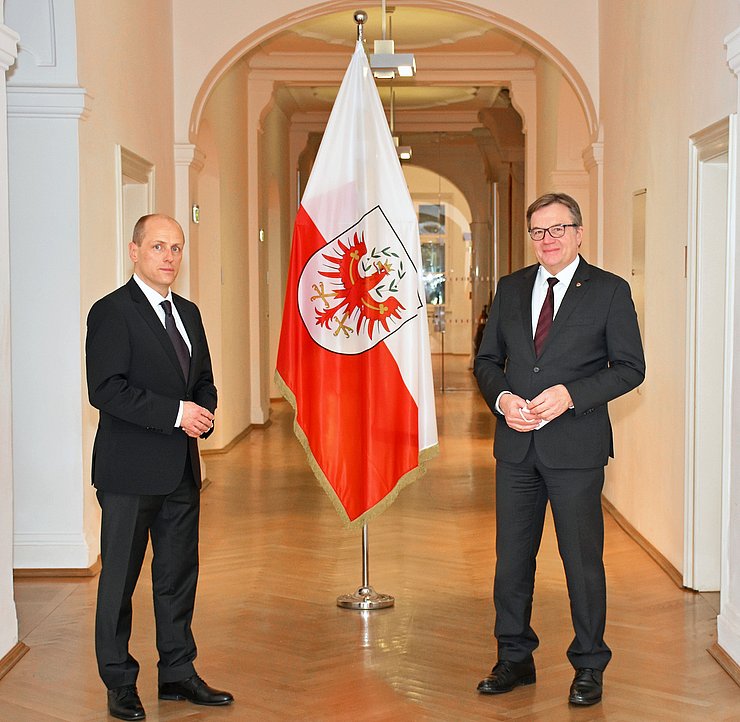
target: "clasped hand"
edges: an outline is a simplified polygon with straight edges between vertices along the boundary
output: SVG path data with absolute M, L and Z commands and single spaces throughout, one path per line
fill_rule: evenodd
M 214 418 L 214 414 L 207 409 L 191 401 L 183 401 L 183 411 L 180 426 L 187 435 L 192 437 L 197 438 L 208 431 L 213 427 Z
M 544 421 L 550 421 L 558 417 L 572 406 L 572 400 L 566 386 L 559 384 L 546 389 L 533 399 L 528 401 L 514 394 L 504 394 L 499 401 L 499 406 L 509 427 L 520 432 L 526 432 L 534 430 Z

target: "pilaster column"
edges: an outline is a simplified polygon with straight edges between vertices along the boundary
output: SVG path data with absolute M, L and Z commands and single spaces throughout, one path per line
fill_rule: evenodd
M 733 351 L 729 383 L 732 402 L 729 428 L 724 435 L 729 446 L 729 487 L 723 491 L 722 512 L 721 605 L 717 623 L 717 645 L 740 666 L 740 575 L 737 571 L 740 567 L 740 457 L 740 440 L 737 433 L 740 428 L 740 333 L 738 329 L 739 317 L 734 313 L 727 341 Z M 728 296 L 731 300 L 729 314 L 740 306 L 740 255 L 735 250 L 737 242 L 737 230 L 740 225 L 740 184 L 738 180 L 738 150 L 740 146 L 740 124 L 734 123 L 735 134 L 729 138 L 730 156 L 728 171 L 728 181 L 735 200 L 729 204 L 733 210 L 728 219 L 730 237 L 728 265 L 732 270 L 733 287 L 728 290 Z M 725 38 L 727 64 L 738 79 L 738 110 L 740 114 L 740 27 Z
M 590 201 L 589 226 L 588 233 L 590 249 L 593 255 L 591 261 L 598 266 L 603 266 L 604 246 L 604 171 L 603 160 L 604 156 L 603 129 L 599 127 L 597 139 L 586 148 L 583 153 L 584 166 L 588 174 L 589 195 Z
M 39 84 L 8 86 L 8 131 L 9 151 L 11 260 L 13 281 L 11 289 L 14 501 L 14 567 L 19 568 L 90 568 L 98 556 L 98 539 L 85 529 L 85 497 L 92 495 L 83 477 L 83 447 L 82 426 L 84 391 L 83 327 L 80 300 L 81 277 L 80 232 L 79 124 L 90 112 L 90 98 L 82 87 Z
M 268 266 L 267 252 L 260 236 L 260 210 L 262 198 L 260 187 L 260 170 L 259 161 L 262 132 L 262 120 L 271 102 L 273 94 L 274 81 L 250 78 L 248 84 L 247 136 L 246 143 L 248 149 L 247 164 L 247 186 L 249 190 L 249 199 L 247 213 L 247 228 L 249 323 L 250 348 L 256 352 L 250 367 L 250 397 L 251 401 L 250 424 L 265 424 L 269 418 L 269 376 L 268 291 L 266 281 L 266 270 Z
M 524 185 L 525 195 L 525 209 L 537 196 L 537 82 L 533 73 L 531 78 L 523 79 L 514 79 L 511 83 L 511 100 L 512 104 L 522 118 L 523 130 L 525 137 L 525 159 L 524 163 L 525 179 Z M 536 262 L 531 244 L 526 233 L 522 239 L 524 251 L 524 266 Z
M 175 175 L 175 217 L 182 227 L 186 240 L 184 257 L 175 286 L 178 293 L 197 302 L 198 298 L 193 298 L 192 294 L 198 287 L 197 245 L 198 241 L 198 225 L 192 221 L 192 206 L 198 201 L 194 194 L 198 187 L 198 177 L 204 166 L 205 156 L 194 144 L 186 143 L 176 143 L 174 149 Z
M 0 497 L 4 500 L 0 507 L 0 659 L 12 648 L 18 641 L 17 620 L 13 594 L 13 471 L 12 448 L 12 396 L 11 385 L 7 381 L 11 376 L 10 279 L 10 240 L 8 218 L 7 108 L 6 99 L 6 71 L 15 63 L 19 36 L 4 24 L 0 24 L 0 74 L 2 85 L 0 89 L 0 377 L 6 381 L 0 383 Z

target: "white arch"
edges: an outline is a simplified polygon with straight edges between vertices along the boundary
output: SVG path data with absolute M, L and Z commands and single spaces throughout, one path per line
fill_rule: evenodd
M 352 0 L 334 0 L 305 7 L 297 0 L 275 0 L 256 9 L 238 0 L 221 0 L 218 13 L 210 16 L 205 25 L 202 16 L 202 4 L 196 0 L 180 0 L 173 7 L 175 35 L 175 135 L 179 143 L 193 142 L 204 106 L 218 80 L 246 53 L 276 34 L 298 23 L 328 13 L 347 9 L 349 29 L 351 13 L 359 5 Z M 397 0 L 396 4 L 454 12 L 487 22 L 520 38 L 552 60 L 572 86 L 581 105 L 594 141 L 598 130 L 598 5 L 582 0 L 564 0 L 555 6 L 546 0 L 533 0 L 523 3 L 512 0 L 496 0 L 496 11 L 491 7 L 495 0 L 480 0 L 476 4 L 455 0 Z M 578 16 L 578 24 L 571 20 Z

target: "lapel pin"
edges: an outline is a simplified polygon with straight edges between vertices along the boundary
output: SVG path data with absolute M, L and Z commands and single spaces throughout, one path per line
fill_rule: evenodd
M 581 287 L 582 283 L 580 282 L 576 282 L 576 287 Z

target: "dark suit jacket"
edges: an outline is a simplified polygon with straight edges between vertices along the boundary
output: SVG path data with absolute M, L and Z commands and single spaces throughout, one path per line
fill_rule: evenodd
M 498 395 L 506 389 L 530 401 L 550 385 L 565 384 L 575 406 L 539 430 L 524 433 L 511 430 L 500 415 L 496 426 L 494 452 L 496 459 L 511 463 L 522 462 L 533 438 L 539 459 L 550 468 L 592 468 L 605 465 L 613 454 L 612 432 L 607 407 L 608 402 L 638 386 L 644 378 L 645 364 L 637 319 L 628 283 L 615 275 L 590 265 L 582 259 L 559 308 L 540 356 L 535 356 L 532 332 L 531 296 L 539 265 L 527 267 L 500 280 L 474 368 L 483 397 L 493 412 Z
M 86 357 L 89 402 L 101 412 L 93 451 L 92 482 L 97 489 L 133 494 L 167 494 L 174 490 L 182 479 L 189 448 L 194 479 L 199 486 L 201 478 L 196 441 L 174 426 L 180 401 L 192 401 L 214 412 L 217 404 L 217 395 L 213 380 L 210 356 L 199 310 L 195 304 L 173 293 L 173 299 L 192 345 L 189 379 L 185 379 L 171 341 L 162 323 L 133 278 L 128 283 L 95 303 L 89 313 L 87 322 Z

